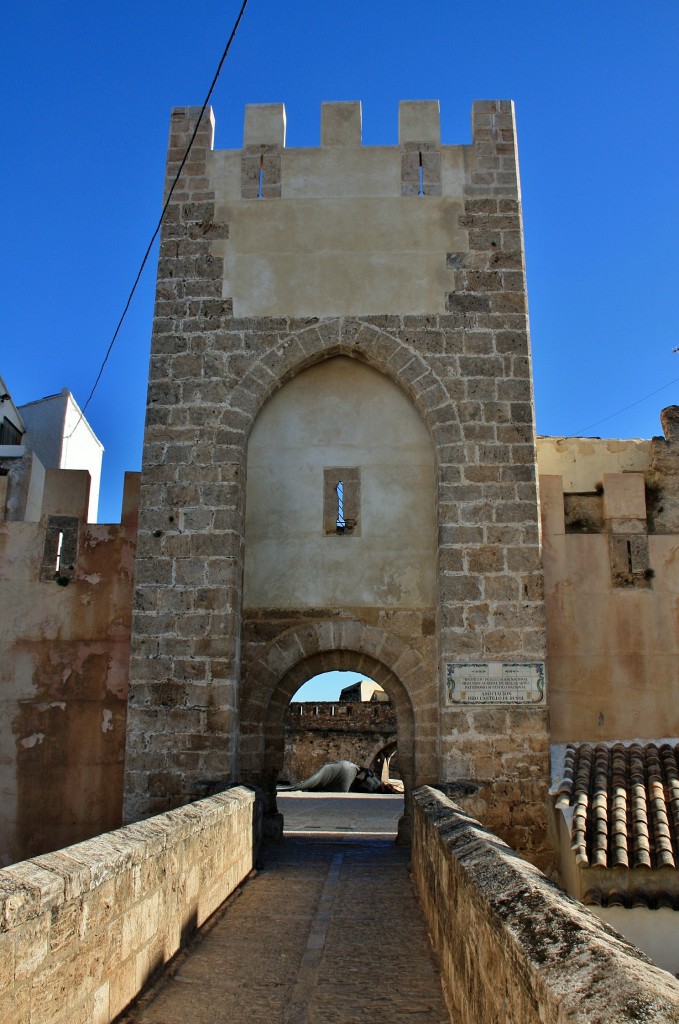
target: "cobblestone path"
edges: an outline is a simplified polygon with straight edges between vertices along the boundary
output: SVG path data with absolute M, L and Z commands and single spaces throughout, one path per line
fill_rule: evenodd
M 286 838 L 284 844 L 264 847 L 261 870 L 221 909 L 164 978 L 123 1017 L 126 1024 L 281 1024 L 406 1024 L 451 1024 L 443 1001 L 438 971 L 408 873 L 409 851 L 386 840 L 355 843 Z

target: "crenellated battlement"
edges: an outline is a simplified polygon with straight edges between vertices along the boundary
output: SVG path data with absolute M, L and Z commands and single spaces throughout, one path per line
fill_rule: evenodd
M 321 148 L 356 148 L 362 145 L 362 104 L 357 102 L 324 102 L 321 107 Z M 440 144 L 440 109 L 438 101 L 401 101 L 398 114 L 399 128 L 399 145 L 421 142 Z M 285 147 L 286 113 L 285 104 L 258 104 L 246 106 L 243 146 L 275 145 Z
M 286 113 L 284 103 L 246 105 L 242 149 L 214 150 L 214 123 L 211 113 L 201 125 L 174 200 L 183 206 L 179 218 L 185 220 L 187 204 L 211 203 L 210 222 L 201 238 L 210 238 L 210 254 L 224 270 L 220 297 L 231 300 L 235 316 L 333 316 L 341 314 L 432 314 L 450 312 L 449 296 L 460 291 L 459 273 L 463 268 L 485 269 L 489 258 L 472 254 L 480 241 L 483 251 L 504 249 L 502 231 L 514 254 L 520 245 L 518 209 L 499 210 L 498 200 L 519 201 L 513 106 L 510 101 L 477 101 L 472 108 L 472 144 L 441 144 L 439 101 L 401 101 L 398 111 L 398 145 L 362 145 L 360 102 L 327 102 L 322 107 L 319 147 L 286 147 Z M 173 179 L 200 112 L 198 108 L 182 108 L 173 112 L 167 182 Z M 472 206 L 476 198 L 492 197 L 491 206 L 479 211 Z M 167 225 L 164 237 L 173 240 L 179 238 L 178 227 Z M 470 230 L 481 219 L 484 232 L 470 239 Z M 198 226 L 189 232 L 193 242 L 199 241 Z M 503 213 L 496 225 L 487 215 Z
M 222 161 L 240 155 L 244 162 L 241 180 L 241 198 L 293 198 L 302 194 L 295 163 L 302 158 L 307 195 L 322 197 L 332 194 L 332 184 L 352 170 L 349 153 L 355 161 L 355 169 L 363 172 L 359 181 L 353 182 L 359 195 L 364 188 L 367 194 L 441 195 L 441 172 L 448 170 L 444 193 L 459 194 L 460 177 L 449 173 L 462 159 L 466 185 L 516 186 L 513 103 L 509 101 L 476 101 L 472 106 L 472 144 L 441 144 L 439 100 L 400 101 L 398 112 L 398 145 L 364 145 L 362 141 L 362 106 L 360 102 L 324 102 L 321 106 L 320 145 L 316 147 L 286 147 L 287 114 L 284 103 L 246 105 L 242 149 L 214 150 L 214 119 L 211 109 L 203 120 L 193 151 L 211 151 L 215 159 Z M 200 112 L 200 107 L 184 107 L 173 110 L 168 175 L 173 175 Z M 329 174 L 328 156 L 341 161 L 340 174 Z M 277 160 L 283 160 L 287 173 L 283 181 L 277 173 Z M 369 188 L 364 172 L 374 170 L 373 187 Z M 403 174 L 389 173 L 392 162 L 396 170 L 400 165 Z M 491 183 L 488 179 L 488 172 L 497 172 L 497 180 Z M 199 181 L 189 182 L 189 188 L 204 185 Z M 272 193 L 271 185 L 283 185 L 282 189 Z M 261 170 L 263 192 L 257 188 Z M 336 194 L 348 194 L 345 187 Z M 441 156 L 447 154 L 443 168 Z M 324 187 L 321 181 L 330 178 Z

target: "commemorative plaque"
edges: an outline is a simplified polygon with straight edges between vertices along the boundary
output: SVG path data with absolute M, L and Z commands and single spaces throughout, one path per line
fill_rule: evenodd
M 447 698 L 449 704 L 487 704 L 540 705 L 545 703 L 545 667 L 543 662 L 486 662 L 482 663 L 447 663 Z

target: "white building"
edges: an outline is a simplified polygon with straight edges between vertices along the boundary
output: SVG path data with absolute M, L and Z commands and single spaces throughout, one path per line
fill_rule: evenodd
M 23 459 L 25 464 L 24 498 L 13 512 L 8 508 L 9 518 L 32 520 L 39 519 L 45 470 L 54 469 L 87 470 L 90 478 L 88 522 L 96 522 L 99 496 L 103 448 L 69 390 L 64 388 L 61 392 L 18 407 L 13 402 L 3 381 L 0 376 L 0 459 Z

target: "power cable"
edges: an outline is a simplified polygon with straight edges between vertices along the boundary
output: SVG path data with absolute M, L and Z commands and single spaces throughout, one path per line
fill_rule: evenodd
M 190 139 L 165 201 L 159 219 L 140 265 L 132 287 L 91 391 L 81 411 L 80 416 L 75 426 L 67 438 L 73 436 L 84 416 L 86 410 L 95 392 L 130 306 L 154 244 L 162 226 L 163 219 L 190 152 L 212 94 L 246 8 L 248 0 L 243 0 L 241 7 L 223 52 Z
M 575 432 L 574 436 L 583 436 L 584 431 L 588 430 L 619 415 L 624 412 L 640 404 L 679 381 L 679 377 L 662 386 L 644 397 L 634 402 L 603 418 L 591 423 Z

